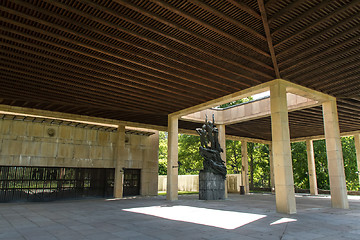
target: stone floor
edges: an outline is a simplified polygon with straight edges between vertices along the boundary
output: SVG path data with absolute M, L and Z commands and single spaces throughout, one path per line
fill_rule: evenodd
M 316 197 L 298 194 L 296 198 L 297 204 L 297 214 L 290 215 L 275 213 L 275 196 L 270 194 L 255 194 L 244 196 L 229 193 L 229 199 L 222 201 L 204 201 L 198 200 L 198 195 L 186 195 L 180 196 L 179 201 L 173 202 L 166 201 L 164 196 L 114 200 L 110 199 L 94 199 L 59 201 L 43 203 L 0 203 L 0 238 L 5 240 L 18 239 L 50 240 L 55 239 L 99 239 L 103 240 L 122 239 L 249 239 L 360 239 L 360 196 L 349 196 L 350 210 L 331 209 L 329 196 L 323 195 Z

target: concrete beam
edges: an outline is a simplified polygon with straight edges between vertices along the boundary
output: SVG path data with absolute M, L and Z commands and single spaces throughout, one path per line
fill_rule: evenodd
M 214 113 L 215 119 L 217 124 L 226 124 L 224 125 L 235 124 L 241 122 L 249 121 L 265 117 L 270 116 L 270 98 L 266 98 L 257 100 L 244 103 L 237 106 L 226 108 L 228 109 L 208 109 L 197 112 L 183 116 L 179 119 L 186 121 L 195 122 L 204 122 L 206 117 L 212 116 Z M 317 106 L 322 104 L 317 101 L 287 92 L 288 107 L 288 111 L 294 111 L 307 108 Z

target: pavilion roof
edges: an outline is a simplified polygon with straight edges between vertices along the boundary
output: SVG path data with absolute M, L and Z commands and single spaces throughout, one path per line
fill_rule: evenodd
M 242 0 L 195 0 L 189 1 L 167 0 L 101 1 L 5 0 L 0 2 L 0 104 L 54 111 L 163 126 L 167 125 L 168 114 L 279 78 L 337 97 L 341 132 L 360 130 L 360 2 L 351 0 Z M 321 106 L 289 113 L 291 137 L 295 138 L 323 134 Z M 271 140 L 270 117 L 227 126 L 227 134 Z M 180 121 L 179 127 L 193 129 L 198 124 Z

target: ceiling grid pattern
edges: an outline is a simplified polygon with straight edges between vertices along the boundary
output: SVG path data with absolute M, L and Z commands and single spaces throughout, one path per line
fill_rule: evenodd
M 337 97 L 341 132 L 360 130 L 360 29 L 360 2 L 349 0 L 245 0 L 241 1 L 233 0 L 116 0 L 112 1 L 94 0 L 81 1 L 65 0 L 5 0 L 0 2 L 0 104 L 40 109 L 166 126 L 168 114 L 273 80 L 278 74 L 284 79 Z M 321 107 L 317 107 L 289 113 L 291 136 L 296 137 L 323 134 Z M 270 117 L 228 126 L 228 133 L 238 136 L 271 139 Z M 188 129 L 193 129 L 197 124 L 180 121 L 179 126 Z M 267 17 L 264 29 L 261 8 L 262 4 Z

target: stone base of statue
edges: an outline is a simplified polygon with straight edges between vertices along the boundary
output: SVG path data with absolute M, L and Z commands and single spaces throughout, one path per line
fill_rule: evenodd
M 200 170 L 199 177 L 199 199 L 202 200 L 224 200 L 225 198 L 225 181 L 223 177 L 223 176 L 206 171 L 202 170 Z

